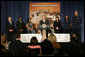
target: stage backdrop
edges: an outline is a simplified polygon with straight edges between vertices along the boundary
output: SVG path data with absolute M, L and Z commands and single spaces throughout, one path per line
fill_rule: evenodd
M 38 12 L 42 11 L 41 12 L 43 11 L 44 12 L 55 12 L 60 13 L 60 2 L 31 2 L 29 3 L 29 7 L 30 17 L 32 13 L 32 12 L 36 11 Z
M 30 2 L 29 5 L 29 15 L 31 19 L 32 17 L 31 22 L 35 24 L 36 23 L 40 24 L 39 23 L 39 21 L 42 20 L 42 15 L 47 15 L 45 16 L 51 18 L 55 20 L 53 16 L 55 16 L 59 14 L 60 14 L 60 2 Z M 36 20 L 37 20 L 37 21 L 36 22 Z

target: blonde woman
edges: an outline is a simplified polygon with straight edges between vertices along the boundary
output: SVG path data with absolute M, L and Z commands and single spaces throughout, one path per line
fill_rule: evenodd
M 8 43 L 6 39 L 6 35 L 5 34 L 1 34 L 1 45 L 5 47 L 7 50 L 8 46 Z
M 57 40 L 55 35 L 54 34 L 50 34 L 48 37 L 48 40 L 51 41 L 52 45 L 53 43 L 53 47 L 59 49 L 60 48 L 60 44 L 59 44 L 55 41 Z

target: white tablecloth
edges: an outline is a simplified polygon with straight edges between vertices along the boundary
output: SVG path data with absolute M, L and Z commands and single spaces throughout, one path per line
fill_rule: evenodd
M 39 43 L 40 43 L 42 39 L 42 35 L 40 34 L 21 34 L 21 40 L 20 38 L 21 42 L 26 43 L 30 43 L 31 38 L 34 36 L 36 37 Z M 57 39 L 56 38 L 56 42 L 70 42 L 70 34 L 53 34 L 55 35 Z M 48 35 L 50 35 L 49 33 Z

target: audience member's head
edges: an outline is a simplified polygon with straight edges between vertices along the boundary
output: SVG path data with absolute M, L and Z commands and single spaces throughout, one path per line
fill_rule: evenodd
M 1 45 L 3 45 L 5 43 L 6 39 L 6 35 L 5 34 L 1 34 Z
M 5 48 L 7 48 L 7 44 L 6 35 L 2 33 L 1 36 L 1 45 L 5 46 Z
M 38 44 L 38 41 L 36 37 L 32 37 L 31 42 L 30 40 L 31 44 L 31 45 L 28 46 L 30 49 L 31 50 L 30 55 L 34 56 L 38 56 L 36 55 L 41 54 L 41 46 L 36 44 Z
M 39 42 L 38 41 L 36 37 L 32 37 L 31 42 L 30 40 L 31 44 L 31 45 L 35 45 Z
M 52 45 L 53 43 L 53 47 L 59 49 L 60 48 L 60 44 L 59 44 L 55 41 L 57 40 L 55 35 L 54 34 L 50 34 L 48 37 L 48 40 L 51 41 Z
M 43 56 L 44 55 L 52 55 L 54 51 L 53 45 L 52 44 L 49 40 L 45 39 L 41 44 L 41 48 Z
M 72 38 L 76 39 L 77 38 L 77 34 L 75 33 L 73 33 L 72 36 Z
M 52 44 L 56 42 L 56 36 L 54 34 L 50 34 L 48 37 L 48 40 L 51 41 Z
M 74 39 L 76 36 L 75 32 L 72 36 L 73 36 Z

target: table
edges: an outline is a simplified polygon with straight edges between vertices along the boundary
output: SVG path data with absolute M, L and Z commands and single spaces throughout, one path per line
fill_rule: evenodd
M 39 43 L 42 42 L 43 36 L 40 34 L 22 34 L 20 35 L 21 39 L 20 38 L 21 42 L 26 43 L 30 43 L 31 38 L 34 36 L 36 37 Z M 70 34 L 67 34 L 63 33 L 61 34 L 54 34 L 56 37 L 56 42 L 70 42 Z M 48 35 L 50 35 L 49 33 Z

